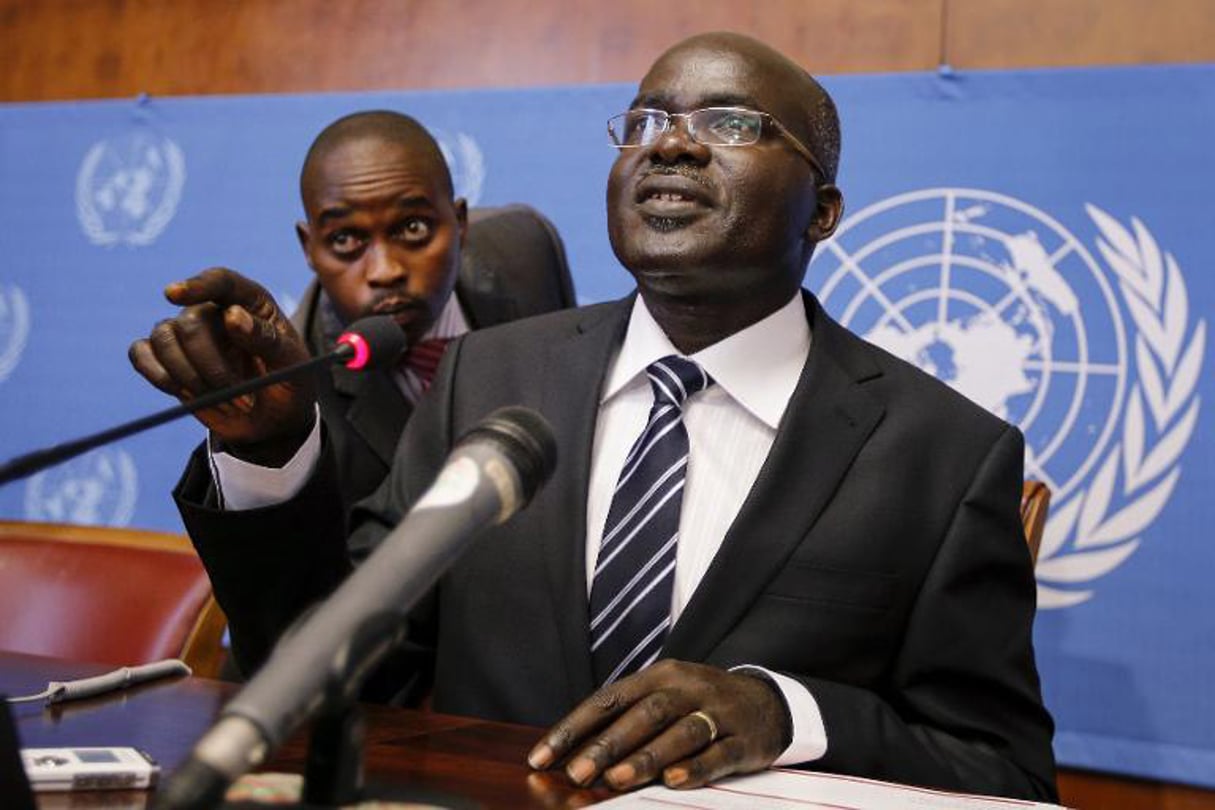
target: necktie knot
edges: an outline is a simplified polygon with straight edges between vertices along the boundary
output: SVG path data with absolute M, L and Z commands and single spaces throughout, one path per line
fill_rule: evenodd
M 669 355 L 647 366 L 647 372 L 653 391 L 656 405 L 671 405 L 680 409 L 687 398 L 713 385 L 713 379 L 694 361 L 675 355 Z
M 433 338 L 420 341 L 409 347 L 402 359 L 402 364 L 414 372 L 420 380 L 423 390 L 427 389 L 432 382 L 443 354 L 451 340 L 450 338 Z

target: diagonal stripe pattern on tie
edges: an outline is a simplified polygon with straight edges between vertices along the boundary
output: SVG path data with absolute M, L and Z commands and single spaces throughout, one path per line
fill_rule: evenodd
M 423 391 L 427 390 L 432 382 L 443 354 L 451 340 L 450 338 L 433 338 L 420 341 L 409 348 L 402 358 L 402 363 L 417 375 Z
M 712 384 L 711 378 L 693 361 L 669 355 L 646 368 L 655 399 L 646 426 L 626 457 L 610 506 L 592 582 L 590 605 L 592 656 L 596 681 L 603 686 L 653 663 L 662 648 L 669 626 L 683 488 L 686 480 L 689 447 L 682 408 L 687 399 Z

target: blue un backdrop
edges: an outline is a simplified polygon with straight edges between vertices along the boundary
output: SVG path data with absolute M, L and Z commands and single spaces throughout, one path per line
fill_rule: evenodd
M 1025 431 L 1027 475 L 1049 483 L 1055 495 L 1040 557 L 1037 647 L 1046 696 L 1058 722 L 1056 748 L 1060 762 L 1215 786 L 1215 596 L 1211 536 L 1214 453 L 1203 406 L 1213 382 L 1206 370 L 1207 322 L 1215 296 L 1210 196 L 1215 170 L 1215 66 L 839 77 L 825 81 L 839 103 L 845 132 L 841 178 L 849 212 L 837 236 L 817 251 L 806 280 L 834 316 L 862 335 L 930 371 Z M 0 106 L 0 458 L 97 430 L 171 404 L 128 369 L 126 346 L 172 312 L 160 294 L 164 284 L 215 264 L 236 268 L 258 279 L 290 308 L 310 278 L 295 239 L 298 167 L 313 136 L 333 118 L 359 109 L 390 108 L 412 113 L 439 135 L 460 191 L 474 206 L 526 201 L 550 215 L 564 236 L 583 303 L 621 296 L 632 286 L 608 248 L 603 199 L 611 152 L 604 121 L 627 106 L 633 87 L 597 86 L 538 90 L 171 99 Z M 168 493 L 201 429 L 188 420 L 123 442 L 0 489 L 0 516 L 180 530 Z

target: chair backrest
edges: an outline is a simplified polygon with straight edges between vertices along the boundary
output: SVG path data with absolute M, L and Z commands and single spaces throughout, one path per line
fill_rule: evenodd
M 1021 515 L 1025 536 L 1032 558 L 1036 563 L 1049 508 L 1051 494 L 1049 489 L 1044 483 L 1027 479 L 1023 484 L 1021 507 Z
M 226 621 L 213 597 L 208 576 L 185 536 L 126 529 L 43 523 L 0 521 L 0 649 L 121 666 L 179 657 L 201 677 L 216 677 L 223 660 L 221 641 Z

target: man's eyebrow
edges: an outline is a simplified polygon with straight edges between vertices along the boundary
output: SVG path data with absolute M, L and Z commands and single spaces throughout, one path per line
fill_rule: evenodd
M 334 205 L 326 208 L 321 211 L 317 218 L 318 225 L 324 225 L 328 222 L 334 220 L 339 220 L 349 216 L 352 211 L 351 207 L 343 205 Z

